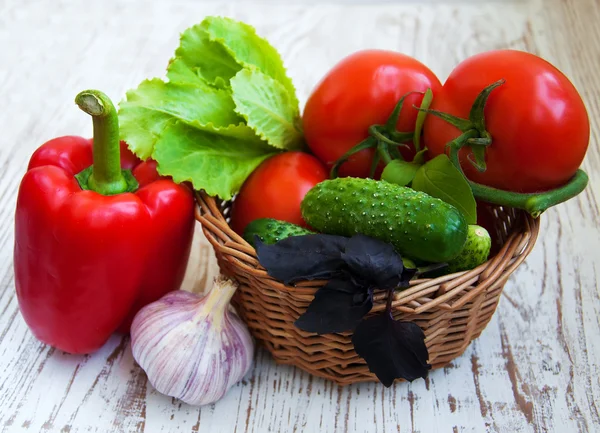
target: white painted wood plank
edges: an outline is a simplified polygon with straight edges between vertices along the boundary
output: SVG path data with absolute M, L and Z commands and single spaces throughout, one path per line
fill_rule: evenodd
M 600 354 L 599 237 L 598 182 L 600 167 L 600 80 L 596 71 L 600 52 L 600 7 L 596 0 L 545 1 L 499 3 L 439 1 L 418 4 L 413 2 L 379 5 L 318 5 L 251 2 L 203 3 L 185 0 L 147 3 L 141 0 L 94 2 L 41 2 L 8 0 L 0 3 L 0 42 L 3 66 L 0 70 L 0 94 L 4 109 L 0 121 L 0 330 L 0 429 L 7 432 L 48 431 L 244 432 L 289 431 L 365 432 L 378 431 L 518 431 L 598 431 L 600 424 L 597 402 L 600 398 Z M 155 392 L 133 361 L 127 340 L 115 335 L 99 352 L 89 356 L 70 356 L 39 344 L 29 332 L 17 309 L 12 272 L 13 212 L 18 183 L 31 152 L 46 139 L 63 134 L 91 134 L 90 120 L 73 105 L 74 94 L 86 87 L 101 88 L 116 100 L 143 78 L 160 75 L 177 42 L 179 32 L 209 14 L 227 15 L 250 22 L 281 51 L 303 102 L 325 71 L 343 56 L 359 49 L 373 47 L 399 50 L 421 59 L 443 79 L 458 61 L 476 52 L 503 47 L 526 49 L 546 57 L 567 73 L 584 96 L 592 119 L 592 143 L 584 165 L 593 181 L 584 195 L 544 214 L 541 238 L 530 257 L 509 281 L 497 312 L 484 333 L 449 367 L 433 372 L 427 381 L 396 385 L 389 389 L 377 384 L 362 384 L 342 388 L 287 366 L 276 366 L 266 351 L 258 351 L 254 369 L 218 403 L 198 410 Z M 199 235 L 184 287 L 198 291 L 216 270 L 211 250 Z

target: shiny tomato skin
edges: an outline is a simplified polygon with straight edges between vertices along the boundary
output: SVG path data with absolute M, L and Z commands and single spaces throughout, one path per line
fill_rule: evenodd
M 506 83 L 492 91 L 485 109 L 486 130 L 491 134 L 493 141 L 486 154 L 487 170 L 481 174 L 467 160 L 468 149 L 460 150 L 461 164 L 468 178 L 476 182 L 506 190 L 520 192 L 536 192 L 558 187 L 566 183 L 574 174 L 584 158 L 588 146 L 590 130 L 589 119 L 583 101 L 573 85 L 562 72 L 546 61 L 530 53 L 511 50 L 498 50 L 475 55 L 460 63 L 451 73 L 440 92 L 435 96 L 431 108 L 468 119 L 469 112 L 476 97 L 485 87 L 501 79 L 505 79 Z M 443 153 L 445 145 L 460 134 L 457 129 L 440 119 L 429 115 L 424 126 L 424 143 L 428 147 L 430 158 Z
M 157 171 L 157 161 L 150 159 L 142 162 L 133 168 L 132 173 L 138 182 L 141 188 L 160 179 L 168 179 L 168 177 L 159 175 Z
M 260 218 L 272 218 L 293 223 L 302 226 L 307 226 L 301 216 L 300 205 L 307 192 L 318 183 L 328 178 L 328 172 L 322 163 L 316 158 L 309 154 L 295 151 L 281 153 L 266 160 L 247 178 L 232 205 L 230 226 L 241 236 L 245 228 L 251 221 Z
M 423 92 L 430 87 L 435 95 L 441 87 L 441 83 L 431 70 L 414 58 L 397 52 L 380 50 L 362 50 L 343 59 L 329 71 L 309 96 L 303 114 L 303 124 L 306 141 L 312 152 L 330 168 L 342 155 L 368 136 L 368 128 L 374 124 L 384 124 L 387 120 L 400 98 L 410 91 Z M 374 151 L 369 149 L 356 154 L 339 169 L 340 176 L 368 177 Z M 418 112 L 412 105 L 420 106 L 423 95 L 415 94 L 406 98 L 396 129 L 403 132 L 413 130 Z

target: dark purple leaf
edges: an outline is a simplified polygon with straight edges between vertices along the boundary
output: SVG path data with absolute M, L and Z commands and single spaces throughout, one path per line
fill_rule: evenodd
M 267 245 L 257 240 L 256 245 L 257 255 L 260 263 L 267 271 L 269 275 L 288 284 L 302 280 L 327 279 L 343 273 L 344 263 L 341 256 L 349 239 L 345 237 L 321 234 L 288 237 L 272 245 Z
M 333 279 L 317 291 L 313 300 L 306 310 L 295 323 L 297 327 L 305 331 L 321 334 L 349 331 L 353 330 L 366 314 L 371 310 L 373 303 L 372 298 L 373 292 L 355 284 L 351 279 Z
M 356 327 L 352 340 L 356 353 L 365 360 L 371 372 L 375 374 L 382 383 L 387 387 L 391 386 L 395 379 L 401 378 L 409 381 L 426 377 L 431 367 L 427 362 L 428 358 L 428 351 L 424 342 L 425 336 L 419 326 L 411 322 L 402 322 L 394 320 L 389 312 L 385 311 L 382 313 L 364 320 Z
M 385 290 L 400 287 L 408 287 L 409 283 L 415 272 L 404 268 L 401 256 L 397 253 L 392 245 L 377 239 L 362 235 L 355 235 L 349 240 L 344 251 L 341 256 L 349 270 L 356 279 L 363 282 L 363 284 Z

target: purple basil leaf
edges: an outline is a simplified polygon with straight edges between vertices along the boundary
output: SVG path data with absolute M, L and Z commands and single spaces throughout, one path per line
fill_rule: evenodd
M 401 256 L 397 253 L 392 245 L 377 239 L 362 235 L 355 235 L 349 240 L 344 251 L 341 256 L 353 276 L 366 285 L 386 290 L 398 287 L 408 287 L 410 279 L 414 276 L 414 271 L 406 269 L 404 267 Z
M 295 325 L 302 330 L 319 334 L 333 333 L 353 330 L 373 306 L 373 292 L 355 284 L 351 279 L 333 279 L 317 291 L 313 300 L 304 313 L 296 320 Z
M 352 340 L 355 350 L 366 362 L 371 372 L 375 374 L 384 386 L 390 387 L 396 378 L 401 378 L 409 381 L 426 377 L 431 367 L 427 362 L 428 358 L 428 351 L 424 342 L 425 336 L 419 326 L 411 322 L 402 322 L 394 320 L 389 312 L 385 311 L 382 313 L 364 320 L 356 327 Z
M 346 277 L 342 277 L 329 280 L 325 286 L 327 291 L 337 291 L 346 293 L 351 294 L 356 294 L 361 295 L 369 291 L 363 285 L 357 284 L 355 280 L 351 278 Z
M 345 237 L 321 234 L 294 236 L 282 240 L 272 245 L 267 245 L 261 242 L 256 242 L 256 249 L 259 262 L 267 271 L 269 275 L 287 284 L 303 280 L 326 279 L 342 274 L 345 266 L 340 254 L 344 251 L 349 239 Z

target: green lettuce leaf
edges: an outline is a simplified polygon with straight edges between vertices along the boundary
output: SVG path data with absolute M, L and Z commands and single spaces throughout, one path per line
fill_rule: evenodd
M 254 67 L 283 85 L 289 94 L 291 104 L 297 106 L 298 102 L 294 85 L 288 76 L 281 57 L 277 50 L 265 39 L 257 35 L 255 29 L 249 25 L 229 18 L 215 17 L 207 17 L 201 25 L 211 41 L 217 42 L 236 60 L 239 65 L 250 68 Z
M 257 135 L 274 147 L 281 149 L 299 149 L 303 145 L 302 136 L 296 127 L 299 121 L 299 108 L 291 102 L 289 92 L 278 82 L 269 76 L 255 69 L 243 69 L 230 81 L 237 113 L 243 116 L 249 126 L 256 131 Z
M 156 142 L 153 157 L 158 163 L 159 174 L 171 176 L 175 182 L 191 181 L 195 189 L 204 189 L 208 194 L 228 200 L 238 191 L 245 180 L 260 163 L 276 153 L 264 143 L 243 141 L 233 137 L 228 137 L 196 129 L 181 122 L 176 122 L 167 127 Z
M 158 79 L 143 81 L 138 88 L 127 92 L 126 100 L 121 102 L 119 111 L 120 131 L 121 138 L 127 142 L 130 148 L 138 157 L 145 159 L 151 156 L 156 142 L 165 129 L 176 121 L 181 121 L 199 129 L 224 135 L 247 139 L 256 142 L 260 140 L 251 129 L 243 123 L 244 119 L 235 112 L 235 105 L 228 91 L 213 88 L 199 81 L 194 85 L 188 83 L 184 84 L 165 83 Z
M 170 83 L 180 83 L 204 85 L 212 85 L 202 73 L 200 68 L 187 65 L 183 59 L 179 58 L 172 59 L 168 67 L 167 75 Z M 227 85 L 219 87 L 223 88 L 227 87 Z
M 146 80 L 135 89 L 128 92 L 119 109 L 121 137 L 138 157 L 155 159 L 162 174 L 172 176 L 176 182 L 191 181 L 196 189 L 204 189 L 210 194 L 229 200 L 239 189 L 243 182 L 259 163 L 281 149 L 298 149 L 304 144 L 299 130 L 299 109 L 294 87 L 286 72 L 278 52 L 249 25 L 226 18 L 210 17 L 182 33 L 179 45 L 167 68 L 167 82 L 159 79 Z
M 170 64 L 167 71 L 167 76 L 171 82 L 177 82 L 185 78 L 179 73 L 181 64 L 185 64 L 194 74 L 201 77 L 210 84 L 228 82 L 242 67 L 232 56 L 224 46 L 220 43 L 210 39 L 210 35 L 205 30 L 206 25 L 204 20 L 204 22 L 189 28 L 182 33 L 179 46 L 175 52 L 175 60 L 182 62 L 176 66 L 174 59 Z

